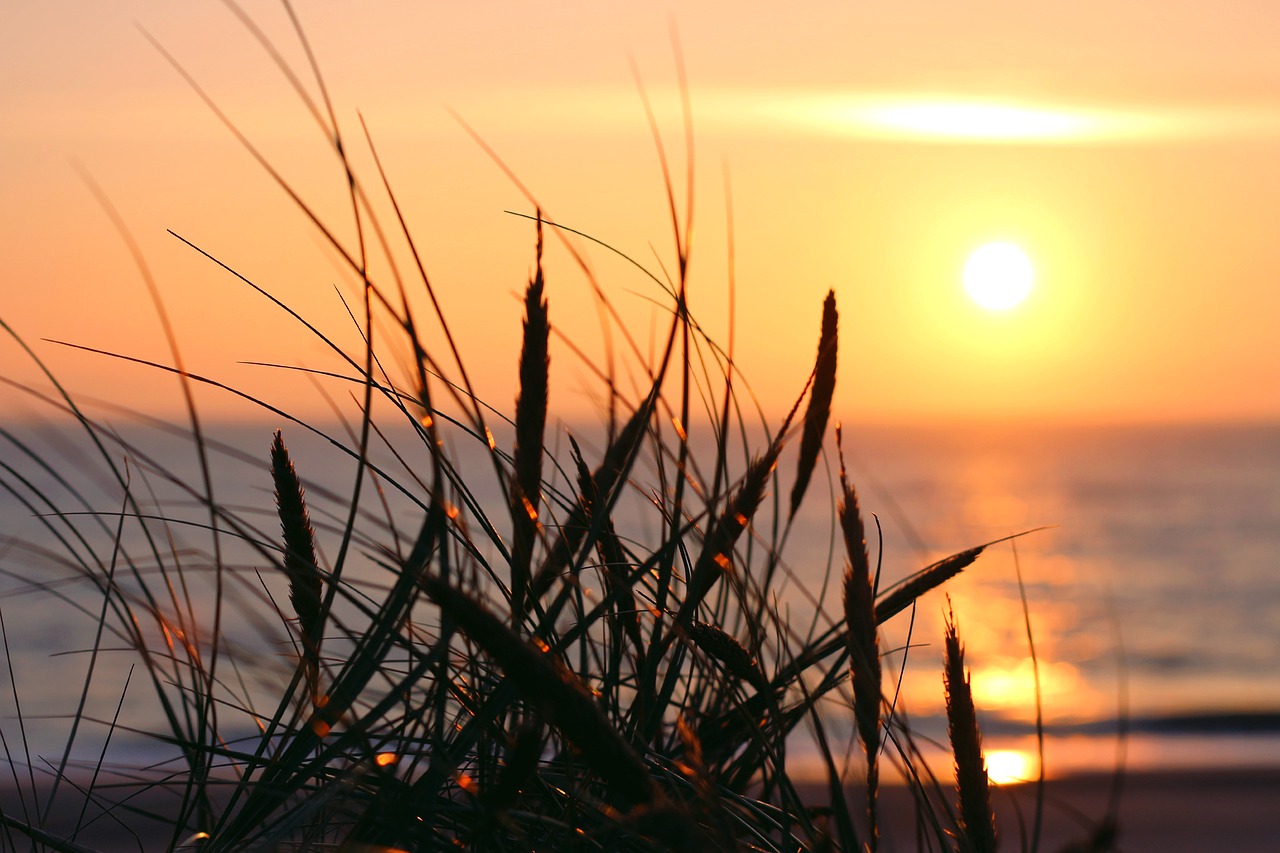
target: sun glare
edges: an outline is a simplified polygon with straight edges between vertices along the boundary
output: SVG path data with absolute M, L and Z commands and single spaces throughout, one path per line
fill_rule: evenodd
M 1029 295 L 1034 279 L 1034 270 L 1030 260 L 1024 251 L 1014 244 L 1005 242 L 992 242 L 979 247 L 969 257 L 964 268 L 963 277 L 965 289 L 975 303 L 990 310 L 1007 310 L 1021 303 Z
M 989 780 L 996 784 L 1011 784 L 1029 781 L 1037 775 L 1039 762 L 1035 755 L 1019 750 L 1004 749 L 988 751 L 985 756 Z

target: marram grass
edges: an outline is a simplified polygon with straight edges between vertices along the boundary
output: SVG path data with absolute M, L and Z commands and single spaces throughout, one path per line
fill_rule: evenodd
M 964 665 L 964 648 L 959 638 L 954 614 L 949 608 L 945 633 L 944 689 L 946 701 L 949 737 L 955 761 L 955 773 L 959 804 L 959 840 L 963 850 L 978 853 L 993 853 L 997 848 L 997 834 L 987 771 L 983 757 L 981 735 L 968 674 Z
M 69 471 L 7 430 L 0 485 L 41 522 L 53 545 L 9 538 L 0 557 L 5 575 L 93 626 L 89 657 L 128 654 L 161 722 L 143 733 L 169 751 L 169 759 L 140 767 L 109 752 L 72 762 L 74 727 L 61 761 L 44 763 L 28 753 L 24 727 L 2 729 L 10 778 L 0 814 L 3 849 L 95 850 L 107 831 L 131 849 L 421 851 L 469 849 L 487 851 L 994 849 L 998 837 L 955 621 L 947 623 L 945 677 L 961 808 L 930 771 L 883 673 L 878 626 L 912 608 L 980 557 L 983 545 L 962 550 L 883 590 L 868 551 L 864 511 L 842 465 L 836 502 L 846 557 L 840 609 L 822 601 L 814 620 L 789 620 L 772 585 L 790 527 L 829 444 L 839 342 L 835 293 L 822 304 L 815 364 L 780 423 L 745 423 L 733 360 L 703 336 L 688 307 L 688 224 L 675 221 L 680 246 L 659 351 L 638 371 L 648 382 L 629 397 L 607 376 L 610 413 L 599 447 L 548 430 L 554 278 L 543 269 L 544 229 L 563 234 L 539 211 L 533 276 L 525 289 L 523 337 L 512 413 L 472 395 L 464 364 L 385 175 L 367 187 L 345 157 L 346 143 L 332 115 L 316 110 L 348 181 L 359 234 L 384 233 L 367 199 L 381 192 L 414 259 L 416 282 L 445 331 L 445 353 L 424 335 L 405 295 L 409 273 L 392 287 L 370 274 L 365 244 L 347 245 L 271 170 L 360 284 L 363 351 L 340 352 L 356 403 L 346 440 L 255 400 L 288 424 L 252 448 L 223 448 L 201 430 L 194 407 L 185 434 L 203 457 L 260 458 L 262 479 L 277 495 L 275 524 L 215 498 L 208 464 L 192 483 L 79 403 L 46 369 L 51 391 L 29 393 L 71 421 L 107 476 L 114 504 L 94 506 Z M 290 435 L 323 434 L 359 474 L 349 494 L 321 490 L 328 509 L 318 524 L 307 461 L 290 456 Z M 202 507 L 207 548 L 183 549 L 172 536 L 175 512 L 149 504 L 135 469 Z M 884 837 L 880 769 L 887 764 L 907 782 L 917 804 L 913 838 Z M 814 741 L 828 778 L 799 778 L 787 757 L 792 743 Z M 71 718 L 100 732 L 131 732 L 131 722 L 82 703 Z M 385 495 L 400 495 L 416 514 L 409 529 L 395 518 Z M 57 486 L 43 486 L 21 473 L 20 460 L 52 473 Z M 89 693 L 97 675 L 59 659 Z M 212 380 L 154 363 L 190 386 Z M 9 324 L 2 326 L 43 371 L 44 363 Z M 382 370 L 390 362 L 409 365 L 403 384 Z M 243 563 L 223 556 L 228 544 L 252 555 Z M 87 593 L 91 607 L 61 590 L 68 583 Z M 499 422 L 513 436 L 508 447 L 494 437 Z

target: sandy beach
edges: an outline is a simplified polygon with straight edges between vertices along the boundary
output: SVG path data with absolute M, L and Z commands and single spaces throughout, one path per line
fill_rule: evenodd
M 1246 853 L 1280 850 L 1280 768 L 1272 769 L 1140 772 L 1125 778 L 1119 813 L 1116 849 L 1128 853 L 1208 853 L 1213 850 Z M 1111 787 L 1111 774 L 1083 774 L 1047 781 L 1041 851 L 1064 851 L 1087 838 L 1105 812 Z M 1034 785 L 1004 786 L 993 795 L 1001 834 L 1001 849 L 1009 852 L 1024 849 L 1019 819 L 1029 835 L 1034 812 Z M 885 827 L 883 851 L 912 851 L 916 849 L 911 824 L 906 821 Z M 910 819 L 910 808 L 905 789 L 897 788 L 887 793 L 897 807 L 886 807 L 884 812 Z
M 1280 851 L 1280 769 L 1236 771 L 1150 772 L 1127 778 L 1121 799 L 1118 847 L 1123 851 L 1163 851 L 1169 853 L 1200 851 Z M 1105 776 L 1079 776 L 1048 784 L 1048 803 L 1061 802 L 1092 816 L 1103 813 L 1111 779 Z M 1058 842 L 1068 841 L 1071 823 L 1058 808 L 1046 808 L 1048 849 L 1058 849 Z
M 1126 853 L 1274 853 L 1280 849 L 1280 768 L 1263 770 L 1222 770 L 1183 772 L 1140 772 L 1125 779 L 1116 850 Z M 1112 778 L 1106 774 L 1084 774 L 1047 782 L 1043 832 L 1039 851 L 1062 853 L 1085 839 L 1105 812 Z M 136 821 L 138 837 L 108 818 L 98 820 L 75 838 L 75 844 L 104 853 L 162 850 L 169 837 L 156 824 Z M 994 796 L 1001 835 L 1001 851 L 1025 850 L 1019 812 L 1028 834 L 1034 810 L 1034 787 L 1025 785 L 1001 788 Z M 885 820 L 880 850 L 890 853 L 905 853 L 918 850 L 912 821 L 914 813 L 907 790 L 893 785 L 885 789 L 882 810 Z M 59 821 L 74 820 L 81 806 L 72 792 L 66 791 L 50 829 L 56 829 Z M 0 805 L 7 815 L 20 815 L 10 782 L 0 796 Z M 163 814 L 173 805 L 166 797 L 164 802 L 134 802 L 137 807 Z M 814 789 L 813 798 L 819 802 L 823 795 Z

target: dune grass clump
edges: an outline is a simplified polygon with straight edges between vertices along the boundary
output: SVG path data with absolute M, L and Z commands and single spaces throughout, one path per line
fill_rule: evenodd
M 822 306 L 816 360 L 782 420 L 750 419 L 732 355 L 705 337 L 689 311 L 688 226 L 676 220 L 678 274 L 664 285 L 667 316 L 655 357 L 639 366 L 644 383 L 630 396 L 607 374 L 608 414 L 596 439 L 548 426 L 555 289 L 543 265 L 544 229 L 562 233 L 538 210 L 534 270 L 524 293 L 523 339 L 511 414 L 478 399 L 386 176 L 368 187 L 355 174 L 333 114 L 315 109 L 349 183 L 359 234 L 384 233 L 368 198 L 381 191 L 415 263 L 383 280 L 370 274 L 364 246 L 347 246 L 299 201 L 359 284 L 363 351 L 347 352 L 307 324 L 342 359 L 357 405 L 345 438 L 254 400 L 286 423 L 254 448 L 226 448 L 205 434 L 193 404 L 185 431 L 203 472 L 192 480 L 87 409 L 57 383 L 43 401 L 66 416 L 98 459 L 117 504 L 109 508 L 82 501 L 69 473 L 42 487 L 5 462 L 2 485 L 42 522 L 58 547 L 6 540 L 4 573 L 44 595 L 41 606 L 65 603 L 93 627 L 89 656 L 127 656 L 150 691 L 160 725 L 140 732 L 170 753 L 147 767 L 118 761 L 111 752 L 72 760 L 74 733 L 60 762 L 43 763 L 5 735 L 16 802 L 4 802 L 0 830 L 12 849 L 85 850 L 110 828 L 136 849 L 423 851 L 446 850 L 875 850 L 881 845 L 881 767 L 892 765 L 915 799 L 920 849 L 995 849 L 987 783 L 953 621 L 946 630 L 947 686 L 962 808 L 929 770 L 883 666 L 879 628 L 974 562 L 985 546 L 966 549 L 882 588 L 856 491 L 840 463 L 836 535 L 845 545 L 841 611 L 814 599 L 812 618 L 794 619 L 778 587 L 795 587 L 784 546 L 828 446 L 840 338 L 835 293 Z M 219 501 L 211 472 L 220 458 L 260 457 L 261 479 L 276 494 L 274 519 Z M 147 481 L 164 482 L 197 507 L 202 548 L 180 546 L 176 511 L 147 499 Z M 799 778 L 787 756 L 800 738 L 815 744 L 826 778 Z M 74 720 L 101 733 L 139 734 L 131 722 L 82 705 Z M 340 464 L 355 472 L 349 493 L 310 484 L 309 467 Z M 288 438 L 306 433 L 326 438 L 334 457 L 323 462 L 292 456 Z M 6 431 L 7 455 L 55 472 L 57 464 Z M 427 339 L 408 292 L 425 296 L 445 334 Z M 154 364 L 189 385 L 218 383 L 176 367 Z M 101 679 L 89 664 L 83 695 Z M 407 364 L 401 381 L 382 365 Z
M 69 851 L 92 842 L 94 821 L 160 823 L 170 848 L 188 842 L 204 849 L 544 849 L 725 850 L 876 849 L 878 775 L 882 746 L 893 744 L 895 763 L 920 760 L 910 734 L 885 707 L 876 627 L 973 560 L 980 548 L 954 556 L 876 597 L 857 499 L 842 470 L 839 516 L 848 553 L 842 618 L 817 617 L 808 633 L 798 632 L 761 580 L 783 563 L 767 536 L 773 515 L 793 519 L 799 500 L 773 504 L 791 416 L 735 474 L 729 458 L 729 424 L 717 424 L 710 483 L 700 481 L 688 431 L 662 434 L 665 375 L 657 374 L 646 398 L 605 443 L 594 469 L 575 439 L 567 469 L 544 475 L 547 306 L 540 265 L 530 286 L 511 452 L 500 449 L 485 422 L 453 423 L 489 457 L 507 500 L 498 507 L 483 506 L 445 440 L 427 388 L 405 392 L 363 375 L 427 451 L 430 481 L 414 499 L 422 520 L 411 537 L 351 506 L 343 525 L 313 526 L 306 489 L 280 429 L 272 435 L 262 464 L 276 497 L 277 529 L 214 503 L 210 533 L 251 548 L 256 565 L 195 564 L 151 540 L 151 554 L 134 554 L 120 529 L 104 529 L 114 562 L 106 573 L 90 543 L 63 563 L 102 597 L 96 655 L 104 633 L 122 640 L 145 669 L 170 730 L 150 733 L 173 746 L 179 756 L 148 771 L 99 762 L 93 775 L 115 780 L 106 788 L 86 785 L 74 766 L 58 769 L 89 806 L 74 827 L 46 823 L 47 807 L 2 815 L 10 836 Z M 787 763 L 788 742 L 808 726 L 818 731 L 833 801 L 807 794 Z M 256 583 L 259 650 L 207 628 L 209 613 L 250 606 L 229 591 Z M 844 786 L 857 778 L 831 724 L 851 711 L 863 746 L 865 820 L 843 807 Z M 167 469 L 65 399 L 62 403 L 96 439 L 163 478 Z M 372 583 L 324 554 L 357 540 L 378 572 Z M 120 522 L 147 531 L 164 510 L 143 506 L 126 486 Z M 834 297 L 828 297 L 816 373 L 835 351 Z M 221 600 L 179 594 L 201 573 L 218 577 Z M 645 539 L 635 534 L 638 491 L 661 524 Z M 74 526 L 71 512 L 52 506 L 42 513 L 50 530 Z M 802 447 L 793 483 L 809 479 L 818 455 Z M 644 485 L 636 470 L 643 459 L 667 481 L 663 489 Z M 346 452 L 372 472 L 369 447 L 358 444 Z M 37 783 L 24 793 L 35 803 L 56 793 Z M 161 794 L 172 801 L 161 819 L 149 804 Z M 408 488 L 380 469 L 380 487 Z M 286 668 L 276 650 L 284 643 L 295 650 Z M 378 435 L 391 429 L 365 416 Z M 688 322 L 677 310 L 672 330 Z

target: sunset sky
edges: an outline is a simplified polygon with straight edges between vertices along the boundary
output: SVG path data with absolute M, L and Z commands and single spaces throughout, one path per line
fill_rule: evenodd
M 1280 7 L 1265 2 L 855 3 L 526 3 L 296 2 L 357 166 L 386 226 L 393 222 L 361 135 L 358 114 L 365 117 L 481 393 L 506 409 L 515 373 L 522 288 L 533 262 L 533 227 L 503 211 L 533 207 L 460 123 L 459 116 L 503 159 L 555 221 L 591 233 L 659 273 L 676 267 L 662 175 L 631 63 L 647 91 L 672 162 L 683 216 L 685 156 L 673 30 L 686 68 L 696 149 L 691 304 L 707 330 L 728 345 L 728 220 L 733 219 L 737 357 L 749 382 L 769 408 L 786 410 L 813 362 L 823 296 L 834 287 L 841 311 L 840 417 L 853 421 L 1028 417 L 1073 420 L 1224 420 L 1280 417 L 1280 59 Z M 187 368 L 308 412 L 327 411 L 321 395 L 300 375 L 237 363 L 261 360 L 334 370 L 338 363 L 281 311 L 165 232 L 170 228 L 237 269 L 351 347 L 357 341 L 338 296 L 357 290 L 312 226 L 143 34 L 144 28 L 173 55 L 345 242 L 355 239 L 341 168 L 299 98 L 235 14 L 214 0 L 8 3 L 0 16 L 0 314 L 80 393 L 169 414 L 181 403 L 170 377 L 42 341 L 59 340 L 169 362 L 167 347 L 143 279 L 79 170 L 101 187 L 138 242 L 174 321 Z M 964 293 L 961 271 L 974 248 L 997 239 L 1021 246 L 1036 269 L 1030 296 L 1005 312 L 980 308 Z M 667 306 L 660 289 L 631 266 L 584 240 L 572 237 L 645 354 Z M 558 242 L 548 248 L 548 290 L 553 325 L 602 364 L 601 318 L 584 277 Z M 567 349 L 555 349 L 555 406 L 560 413 L 589 412 L 600 385 Z M 305 60 L 277 2 L 246 2 L 245 8 L 301 74 Z M 5 378 L 45 386 L 8 340 L 0 348 Z M 0 399 L 9 416 L 41 410 L 7 386 Z M 624 376 L 637 365 L 616 329 L 611 340 Z M 235 414 L 221 394 L 201 398 L 208 412 Z

